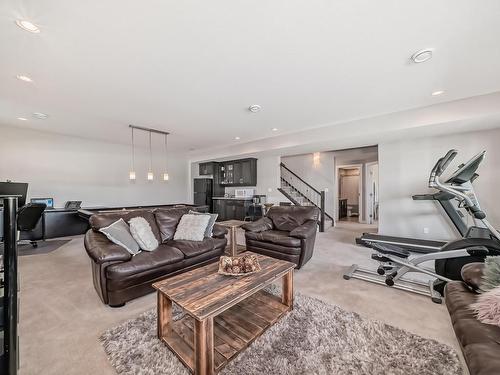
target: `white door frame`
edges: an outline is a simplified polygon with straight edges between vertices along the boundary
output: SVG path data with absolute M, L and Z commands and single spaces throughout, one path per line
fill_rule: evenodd
M 354 164 L 340 165 L 336 166 L 335 173 L 335 199 L 334 203 L 335 211 L 335 215 L 336 223 L 339 219 L 339 207 L 338 203 L 339 199 L 339 190 L 340 186 L 339 181 L 340 180 L 339 169 L 351 169 L 358 168 L 359 172 L 358 194 L 359 200 L 358 198 L 359 205 L 358 209 L 359 213 L 359 222 L 362 223 L 364 222 L 363 217 L 364 204 L 363 199 L 363 188 L 364 184 L 363 173 L 363 163 L 359 164 Z
M 371 192 L 371 186 L 365 186 L 365 190 L 366 194 L 365 199 L 365 205 L 366 209 L 365 216 L 365 223 L 369 223 L 369 213 L 370 215 L 369 208 L 370 204 L 369 199 L 369 192 Z M 369 167 L 374 166 L 372 165 L 377 165 L 380 163 L 377 161 L 372 161 L 374 162 L 369 162 L 365 163 L 365 174 L 366 178 L 365 181 L 365 185 L 369 180 L 368 176 L 369 171 Z M 378 178 L 377 179 L 377 189 L 379 189 L 379 185 Z M 379 194 L 379 191 L 376 193 Z

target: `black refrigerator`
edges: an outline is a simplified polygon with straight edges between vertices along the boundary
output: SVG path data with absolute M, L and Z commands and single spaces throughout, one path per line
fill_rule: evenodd
M 212 196 L 224 196 L 224 187 L 219 185 L 214 184 L 214 180 L 209 178 L 194 178 L 194 199 L 193 203 L 196 205 L 205 205 L 209 206 L 209 212 L 213 213 L 213 205 Z

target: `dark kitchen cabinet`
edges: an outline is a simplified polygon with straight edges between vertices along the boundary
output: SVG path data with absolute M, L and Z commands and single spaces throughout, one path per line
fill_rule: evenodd
M 199 166 L 199 175 L 202 176 L 209 175 L 213 175 L 216 169 L 216 163 L 214 162 L 208 162 L 204 163 L 200 163 Z
M 214 199 L 214 213 L 217 213 L 218 215 L 217 221 L 234 220 L 239 220 L 243 221 L 247 215 L 249 206 L 253 203 L 251 200 L 225 199 Z
M 218 169 L 220 176 L 220 184 L 227 186 L 257 186 L 257 159 L 251 158 L 238 160 L 228 161 L 220 164 Z

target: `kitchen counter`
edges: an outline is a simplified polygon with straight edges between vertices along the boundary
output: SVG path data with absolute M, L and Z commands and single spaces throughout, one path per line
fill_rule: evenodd
M 212 197 L 212 199 L 227 200 L 240 200 L 242 201 L 253 200 L 253 197 L 246 197 L 242 198 L 232 197 Z

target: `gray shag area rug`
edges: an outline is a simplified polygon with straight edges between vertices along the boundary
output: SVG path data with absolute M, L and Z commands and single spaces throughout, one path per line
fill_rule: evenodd
M 445 375 L 463 374 L 459 359 L 456 353 L 451 347 L 433 340 L 427 339 L 381 322 L 365 319 L 356 314 L 316 299 L 296 293 L 293 310 L 258 338 L 223 369 L 220 374 L 270 375 L 285 374 L 350 374 L 375 375 L 380 374 L 403 375 Z M 163 374 L 176 375 L 189 375 L 190 373 L 177 358 L 156 336 L 156 310 L 154 309 L 105 332 L 100 338 L 109 359 L 118 374 L 151 375 Z M 181 309 L 174 305 L 174 319 L 179 319 L 182 315 Z M 273 288 L 272 293 L 278 293 L 277 288 Z

